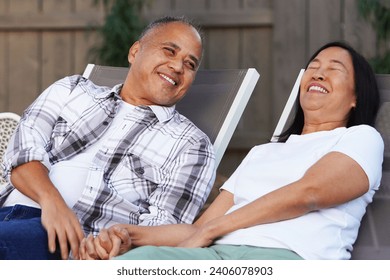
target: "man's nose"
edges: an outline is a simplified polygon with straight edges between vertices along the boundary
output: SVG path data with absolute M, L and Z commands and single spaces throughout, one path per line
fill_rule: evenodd
M 182 60 L 183 59 L 178 58 L 174 58 L 170 60 L 168 66 L 176 72 L 178 73 L 182 73 L 183 72 L 183 68 L 184 64 Z

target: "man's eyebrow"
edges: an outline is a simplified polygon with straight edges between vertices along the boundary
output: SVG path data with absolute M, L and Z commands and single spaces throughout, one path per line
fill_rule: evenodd
M 172 42 L 164 42 L 161 44 L 166 45 L 167 45 L 174 48 L 175 49 L 180 49 L 178 50 L 182 49 L 176 44 Z
M 167 45 L 177 50 L 181 50 L 181 48 L 176 44 L 172 42 L 164 42 L 163 45 Z M 199 59 L 194 55 L 189 54 L 190 59 L 193 60 L 196 65 L 196 67 L 199 66 Z

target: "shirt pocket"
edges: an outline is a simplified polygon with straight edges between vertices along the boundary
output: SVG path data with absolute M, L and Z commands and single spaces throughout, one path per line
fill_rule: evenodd
M 133 174 L 140 179 L 142 179 L 154 184 L 160 184 L 162 180 L 162 172 L 160 167 L 155 164 L 153 164 L 144 160 L 140 157 L 136 155 L 132 154 L 127 154 L 126 158 L 124 163 L 126 168 L 130 169 Z
M 71 129 L 68 123 L 65 119 L 60 116 L 54 126 L 50 140 L 47 146 L 47 151 L 52 150 L 52 149 L 57 147 L 62 144 L 67 136 L 71 130 Z

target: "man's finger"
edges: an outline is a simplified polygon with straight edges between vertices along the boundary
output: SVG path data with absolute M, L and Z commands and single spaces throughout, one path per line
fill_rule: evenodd
M 79 257 L 79 252 L 80 244 L 83 239 L 79 237 L 76 231 L 71 228 L 71 229 L 67 231 L 67 238 L 69 243 L 73 258 L 78 259 Z
M 98 237 L 94 238 L 95 250 L 100 259 L 105 260 L 109 258 L 109 251 L 105 251 L 107 250 L 101 245 L 101 239 Z M 110 248 L 112 247 L 110 244 Z M 111 245 L 111 242 L 110 243 Z
M 59 245 L 61 252 L 61 258 L 64 260 L 68 259 L 69 256 L 68 241 L 67 237 L 65 232 L 61 231 L 58 231 L 56 232 Z
M 87 256 L 86 251 L 86 240 L 85 238 L 80 242 L 79 255 L 79 259 L 84 260 L 85 260 Z
M 93 259 L 97 259 L 98 257 L 98 255 L 96 254 L 94 242 L 94 238 L 92 234 L 89 234 L 85 240 L 86 248 L 86 252 L 89 257 Z
M 48 241 L 48 247 L 50 252 L 53 253 L 55 252 L 56 248 L 56 237 L 55 230 L 53 228 L 49 228 L 47 229 Z
M 118 237 L 116 236 L 112 241 L 113 245 L 111 250 L 109 254 L 109 259 L 113 258 L 114 257 L 119 255 L 120 254 L 120 250 L 122 242 L 122 240 Z

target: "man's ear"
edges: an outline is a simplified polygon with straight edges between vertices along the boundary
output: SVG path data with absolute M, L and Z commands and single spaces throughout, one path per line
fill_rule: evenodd
M 130 47 L 128 57 L 128 61 L 131 65 L 132 64 L 134 60 L 136 55 L 140 48 L 140 43 L 141 42 L 137 41 Z

